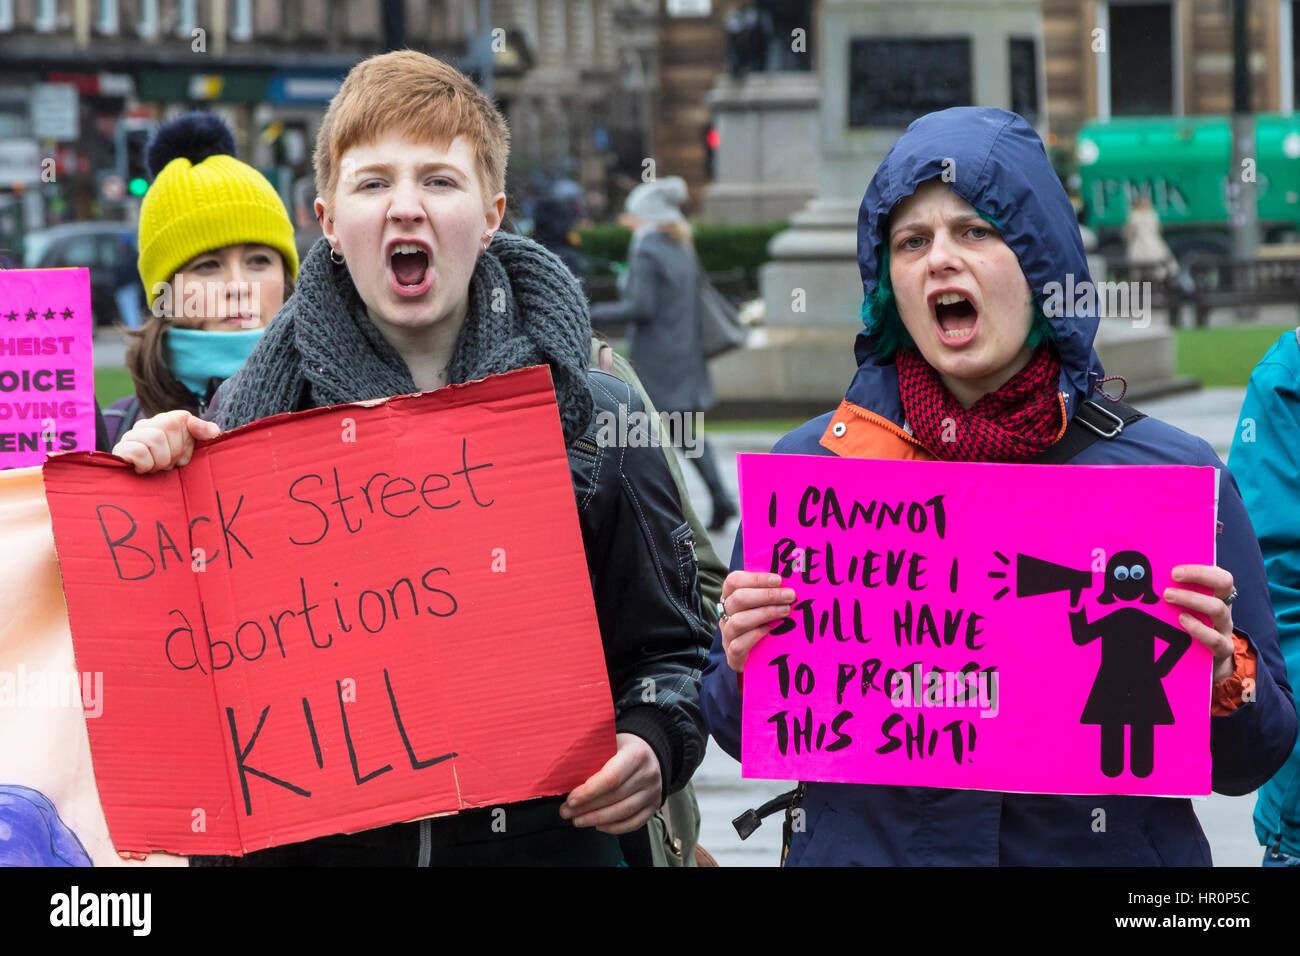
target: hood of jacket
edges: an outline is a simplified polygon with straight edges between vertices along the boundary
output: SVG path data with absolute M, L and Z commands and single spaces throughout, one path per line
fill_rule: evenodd
M 881 248 L 892 209 L 925 182 L 939 178 L 972 207 L 999 224 L 1003 239 L 1014 251 L 1035 298 L 1052 325 L 1061 363 L 1060 391 L 1064 394 L 1067 418 L 1085 400 L 1104 373 L 1092 345 L 1098 326 L 1094 295 L 1081 299 L 1069 294 L 1092 283 L 1075 213 L 1035 130 L 1018 114 L 991 108 L 959 107 L 928 114 L 912 122 L 884 159 L 869 184 L 860 207 L 857 234 L 858 259 L 865 299 L 877 289 Z M 858 335 L 854 350 L 859 367 L 845 400 L 901 424 L 903 416 L 895 364 L 876 360 L 874 337 L 866 329 Z

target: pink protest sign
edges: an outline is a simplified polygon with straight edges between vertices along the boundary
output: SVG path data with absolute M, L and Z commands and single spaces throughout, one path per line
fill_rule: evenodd
M 1209 711 L 1212 653 L 1178 627 L 1178 610 L 1160 599 L 1175 564 L 1214 564 L 1217 472 L 1209 467 L 1012 465 L 879 460 L 787 455 L 740 455 L 745 569 L 778 572 L 797 597 L 791 614 L 753 648 L 744 670 L 742 764 L 744 777 L 1052 793 L 1192 795 L 1210 791 Z
M 40 465 L 51 451 L 95 450 L 95 429 L 93 366 L 93 324 L 87 268 L 0 271 L 0 468 Z

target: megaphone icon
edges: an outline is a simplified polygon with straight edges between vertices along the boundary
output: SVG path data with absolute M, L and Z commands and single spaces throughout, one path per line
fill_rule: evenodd
M 1071 597 L 1071 606 L 1077 605 L 1084 590 L 1091 587 L 1092 573 L 1088 571 L 1081 571 L 1025 554 L 1018 554 L 1016 568 L 1016 597 L 1032 596 L 1069 590 Z

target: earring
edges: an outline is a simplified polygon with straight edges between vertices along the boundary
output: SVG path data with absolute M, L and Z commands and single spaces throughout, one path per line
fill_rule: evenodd
M 494 233 L 484 233 L 482 250 L 486 251 L 490 245 L 494 237 Z
M 336 265 L 344 264 L 345 260 L 344 257 L 334 248 L 332 246 L 329 255 L 330 261 Z

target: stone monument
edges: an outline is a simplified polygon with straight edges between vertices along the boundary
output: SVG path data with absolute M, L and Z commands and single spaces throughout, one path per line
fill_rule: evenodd
M 739 78 L 724 73 L 706 98 L 720 142 L 716 152 L 714 177 L 704 195 L 701 218 L 707 222 L 754 223 L 787 220 L 816 196 L 818 187 L 820 78 L 813 72 L 753 72 Z
M 755 347 L 730 353 L 713 364 L 715 386 L 726 411 L 800 414 L 829 410 L 837 405 L 856 369 L 851 346 L 861 326 L 862 287 L 856 259 L 856 219 L 863 192 L 883 157 L 914 117 L 951 106 L 974 105 L 1010 109 L 1028 118 L 1045 137 L 1046 124 L 1040 0 L 822 0 L 818 33 L 822 97 L 818 117 L 819 171 L 816 197 L 791 218 L 790 228 L 774 237 L 760 279 L 766 324 Z M 1111 370 L 1147 382 L 1173 379 L 1173 339 L 1166 327 L 1117 329 L 1123 349 L 1106 340 L 1111 323 L 1104 323 L 1097 347 Z M 1133 363 L 1124 360 L 1130 344 L 1135 345 Z

